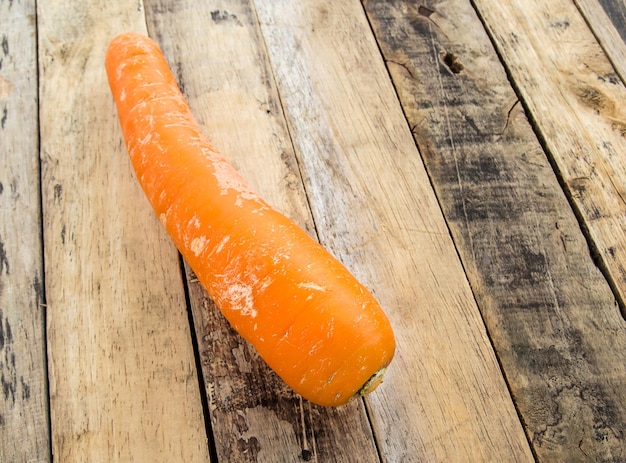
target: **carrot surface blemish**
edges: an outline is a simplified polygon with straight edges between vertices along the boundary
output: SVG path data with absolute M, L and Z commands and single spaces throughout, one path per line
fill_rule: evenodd
M 179 88 L 159 47 L 149 37 L 127 32 L 114 38 L 107 49 L 105 65 L 129 155 L 137 177 L 154 210 L 179 250 L 211 297 L 232 326 L 257 349 L 263 359 L 292 389 L 314 403 L 327 406 L 342 405 L 355 395 L 368 393 L 377 386 L 395 351 L 394 335 L 388 319 L 374 298 L 343 265 L 292 221 L 268 205 L 248 184 L 204 136 Z

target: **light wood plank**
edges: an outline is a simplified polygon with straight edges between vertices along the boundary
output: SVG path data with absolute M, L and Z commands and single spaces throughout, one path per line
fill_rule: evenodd
M 200 3 L 193 1 L 154 1 L 146 4 L 150 32 L 160 43 L 172 65 L 196 116 L 213 142 L 272 205 L 296 221 L 313 235 L 315 233 L 293 149 L 291 144 L 252 2 L 245 0 L 212 0 Z M 190 294 L 207 391 L 218 459 L 230 462 L 278 461 L 283 462 L 318 461 L 351 462 L 375 462 L 379 460 L 362 400 L 338 409 L 318 407 L 304 401 L 293 393 L 264 363 L 251 346 L 235 334 L 191 274 Z
M 448 222 L 490 334 L 538 459 L 545 462 L 621 461 L 624 457 L 623 431 L 626 427 L 626 396 L 626 333 L 611 289 L 594 264 L 576 218 L 508 80 L 504 70 L 470 2 L 463 0 L 430 2 L 431 15 L 420 14 L 412 1 L 369 0 L 364 3 L 391 75 Z M 443 57 L 451 53 L 464 67 L 460 73 L 452 72 Z
M 610 22 L 618 32 L 623 42 L 626 42 L 626 3 L 622 0 L 596 0 L 598 8 L 604 11 Z M 586 2 L 590 2 L 592 0 L 583 0 Z
M 626 297 L 626 160 L 620 153 L 626 152 L 626 112 L 622 102 L 626 100 L 626 89 L 574 5 L 568 1 L 560 0 L 548 3 L 536 1 L 522 3 L 514 1 L 493 4 L 477 0 L 476 6 L 488 25 L 489 30 L 519 89 L 521 95 L 537 123 L 537 127 L 557 167 L 574 205 L 583 218 L 597 254 L 599 264 L 606 268 L 623 306 Z
M 145 20 L 141 2 L 57 1 L 38 1 L 40 74 L 41 78 L 41 141 L 48 333 L 53 454 L 56 460 L 66 462 L 105 461 L 144 462 L 167 461 L 204 462 L 209 460 L 207 440 L 178 255 L 158 222 L 134 178 L 122 138 L 104 70 L 104 53 L 109 40 L 120 31 L 132 30 L 145 33 Z
M 623 82 L 626 82 L 626 4 L 621 0 L 574 0 L 576 4 L 588 23 L 597 39 L 612 63 Z
M 14 2 L 0 1 L 0 327 L 0 462 L 50 462 L 45 352 L 43 274 L 39 188 L 37 102 L 37 66 L 35 5 L 33 1 Z
M 359 2 L 314 0 L 301 2 L 257 0 L 257 8 L 308 193 L 321 241 L 372 289 L 390 315 L 398 340 L 398 351 L 384 384 L 367 399 L 381 454 L 389 461 L 532 461 L 530 450 L 485 332 L 484 326 L 423 166 Z

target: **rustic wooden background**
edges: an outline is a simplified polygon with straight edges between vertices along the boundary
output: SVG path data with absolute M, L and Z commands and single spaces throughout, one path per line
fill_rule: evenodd
M 626 121 L 626 4 L 621 0 L 360 0 L 108 0 L 0 0 L 0 462 L 302 462 L 626 462 Z M 194 112 L 211 140 L 269 202 L 298 222 L 350 268 L 382 302 L 397 332 L 398 351 L 383 385 L 367 398 L 337 409 L 317 407 L 294 395 L 228 326 L 171 244 L 132 175 L 103 67 L 104 49 L 113 35 L 128 30 L 149 34 L 161 45 Z

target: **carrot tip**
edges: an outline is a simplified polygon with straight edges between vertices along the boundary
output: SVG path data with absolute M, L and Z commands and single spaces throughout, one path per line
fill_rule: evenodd
M 370 393 L 376 389 L 383 381 L 383 376 L 386 371 L 387 367 L 382 367 L 368 379 L 366 383 L 359 389 L 358 394 L 360 396 L 364 396 Z

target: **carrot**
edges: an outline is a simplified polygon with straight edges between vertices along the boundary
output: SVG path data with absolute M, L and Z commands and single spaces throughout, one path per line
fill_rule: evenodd
M 395 351 L 395 340 L 389 321 L 374 298 L 343 265 L 292 221 L 268 205 L 243 179 L 201 132 L 157 44 L 145 36 L 127 32 L 114 38 L 107 49 L 105 65 L 129 155 L 137 177 L 155 211 L 179 250 L 211 297 L 234 329 L 253 345 L 269 366 L 295 391 L 312 402 L 327 406 L 342 405 L 355 395 L 368 393 L 378 385 Z

